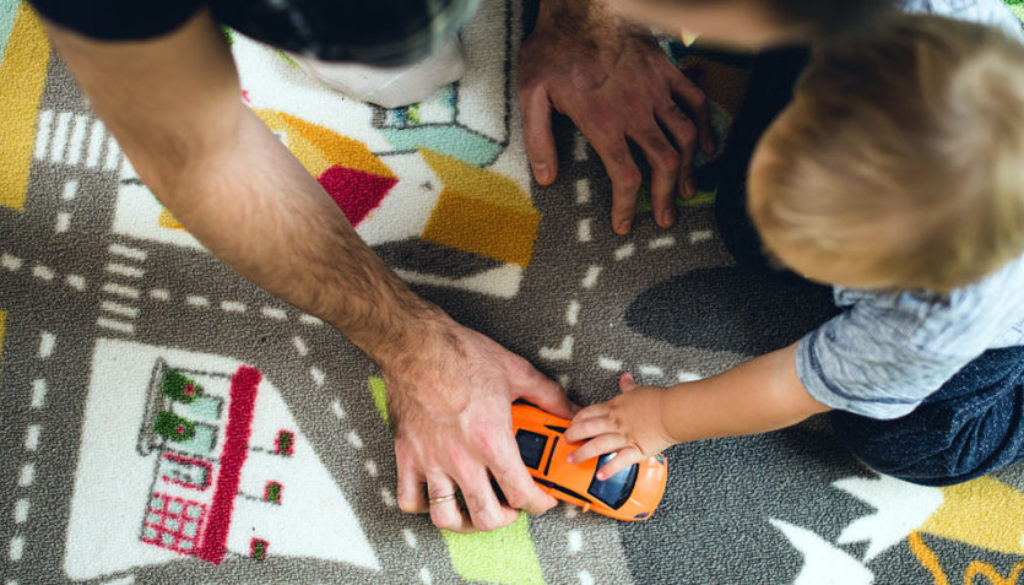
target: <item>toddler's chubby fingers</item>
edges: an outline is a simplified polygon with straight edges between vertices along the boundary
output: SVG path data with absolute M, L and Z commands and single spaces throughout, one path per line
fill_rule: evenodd
M 629 446 L 618 451 L 616 455 L 605 465 L 596 474 L 597 479 L 603 481 L 611 477 L 630 466 L 643 460 L 644 458 L 641 452 L 634 446 Z
M 629 445 L 629 443 L 624 436 L 616 433 L 611 433 L 598 436 L 577 449 L 568 456 L 568 460 L 570 464 L 577 464 L 607 453 L 614 452 Z
M 639 385 L 635 380 L 632 374 L 625 372 L 620 376 L 619 381 L 619 385 L 621 393 L 626 393 L 631 391 L 639 387 Z
M 598 404 L 586 407 L 580 410 L 572 417 L 571 426 L 574 426 L 585 421 L 597 418 L 601 418 L 607 416 L 608 409 L 605 403 Z
M 592 416 L 583 416 L 586 411 L 586 409 L 574 417 L 569 427 L 564 434 L 566 440 L 572 442 L 577 442 L 591 439 L 603 434 L 617 431 L 611 424 L 610 420 L 603 414 L 596 414 Z

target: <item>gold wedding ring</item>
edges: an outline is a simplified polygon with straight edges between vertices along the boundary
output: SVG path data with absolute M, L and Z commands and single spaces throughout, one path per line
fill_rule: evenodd
M 435 498 L 430 498 L 428 501 L 430 506 L 431 505 L 442 503 L 451 500 L 455 499 L 456 495 L 453 493 L 448 495 Z

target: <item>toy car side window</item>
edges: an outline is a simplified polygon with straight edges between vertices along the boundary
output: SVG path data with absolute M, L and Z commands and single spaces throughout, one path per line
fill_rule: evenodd
M 588 493 L 613 509 L 618 509 L 627 501 L 634 488 L 638 472 L 638 465 L 634 464 L 604 481 L 596 479 L 596 470 L 601 469 L 615 454 L 610 453 L 600 456 L 595 471 L 595 476 L 588 489 Z
M 522 460 L 526 466 L 536 470 L 539 469 L 540 464 L 548 438 L 541 434 L 529 431 L 521 428 L 516 434 L 516 439 Z

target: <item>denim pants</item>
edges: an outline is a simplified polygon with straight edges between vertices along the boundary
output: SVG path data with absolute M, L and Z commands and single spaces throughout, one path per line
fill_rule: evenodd
M 830 414 L 836 438 L 859 458 L 877 471 L 914 483 L 938 486 L 963 482 L 1024 460 L 1024 346 L 987 351 L 970 363 L 910 414 L 894 420 L 880 420 L 838 411 Z M 716 200 L 716 220 L 721 237 L 739 265 L 767 278 L 802 281 L 808 287 L 819 287 L 790 272 L 773 268 L 765 258 L 760 240 L 746 211 L 746 178 L 750 160 L 759 138 L 792 98 L 793 85 L 807 63 L 808 51 L 800 47 L 765 52 L 757 58 L 749 83 L 749 89 L 728 141 L 722 165 L 722 176 Z
M 1007 348 L 989 350 L 966 366 L 908 415 L 894 420 L 879 420 L 837 411 L 830 416 L 837 438 L 874 470 L 914 483 L 937 486 L 961 483 L 1024 460 L 1024 345 Z

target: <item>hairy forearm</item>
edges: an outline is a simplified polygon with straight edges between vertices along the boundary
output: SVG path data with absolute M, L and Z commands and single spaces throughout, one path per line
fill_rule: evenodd
M 241 105 L 234 135 L 222 137 L 222 147 L 188 158 L 184 168 L 159 170 L 152 188 L 167 207 L 212 253 L 248 279 L 286 301 L 329 322 L 379 363 L 412 351 L 430 326 L 448 320 L 444 313 L 412 292 L 361 240 L 332 199 L 256 116 Z
M 537 28 L 552 27 L 567 33 L 577 35 L 614 35 L 626 32 L 642 34 L 649 34 L 649 30 L 627 21 L 619 16 L 607 0 L 541 0 L 539 6 Z
M 669 435 L 677 442 L 762 433 L 790 426 L 829 408 L 813 399 L 800 382 L 795 369 L 795 344 L 788 347 L 756 358 L 711 378 L 677 385 L 669 389 L 663 396 L 662 421 Z
M 434 325 L 450 322 L 442 311 L 416 296 L 360 239 L 337 206 L 285 147 L 239 99 L 240 87 L 233 62 L 223 38 L 208 12 L 201 11 L 180 29 L 161 38 L 139 42 L 100 43 L 48 24 L 55 45 L 143 180 L 183 225 L 216 256 L 247 278 L 286 301 L 333 324 L 381 365 L 413 351 Z

